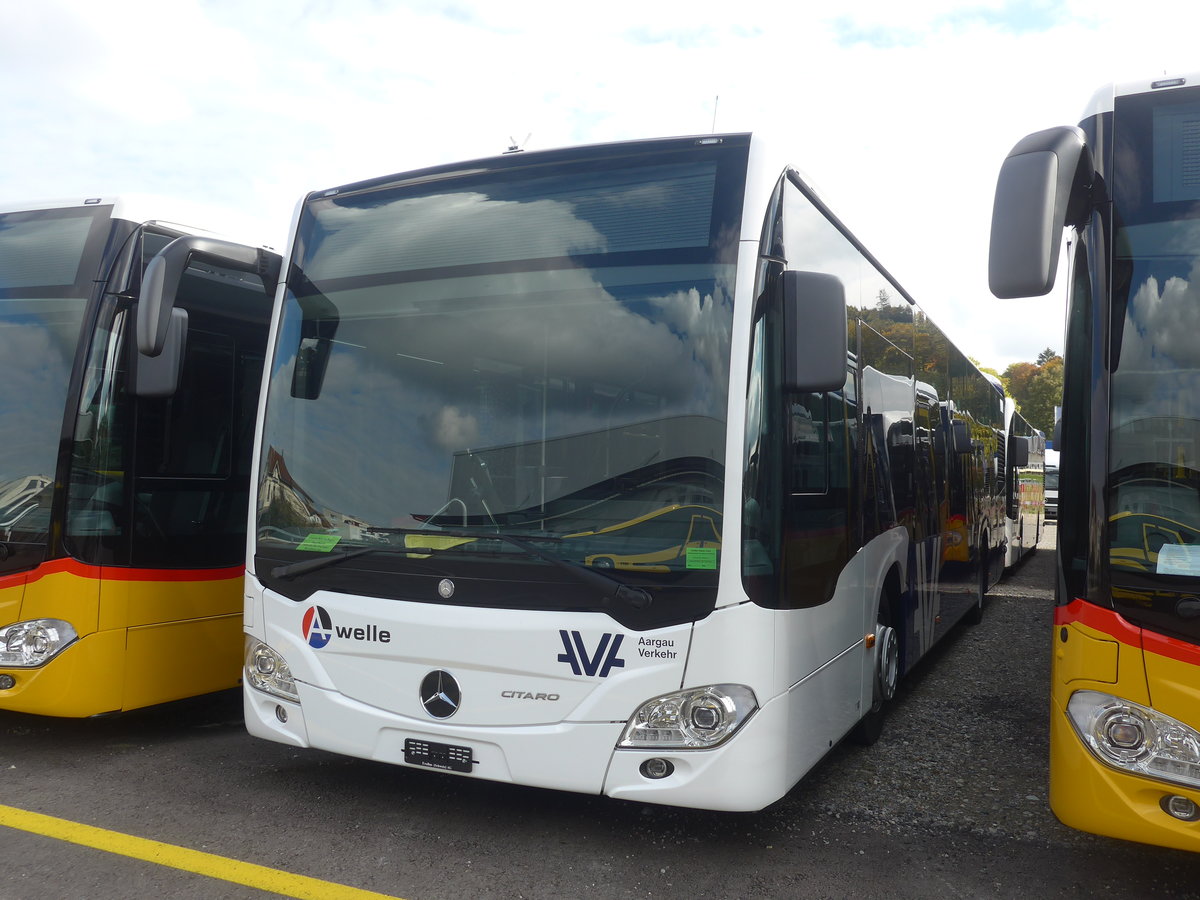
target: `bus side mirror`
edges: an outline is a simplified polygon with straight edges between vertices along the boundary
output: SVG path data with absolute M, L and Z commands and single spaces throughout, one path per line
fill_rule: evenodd
M 150 356 L 137 352 L 134 367 L 134 395 L 141 397 L 171 397 L 176 392 L 182 370 L 188 323 L 188 316 L 186 310 L 172 308 L 161 350 L 157 356 Z
M 1031 134 L 1017 143 L 1002 164 L 996 187 L 991 228 L 988 276 L 991 291 L 998 298 L 1032 297 L 1046 294 L 1054 286 L 1063 229 L 1067 224 L 1081 224 L 1094 169 L 1083 131 L 1076 126 L 1053 128 Z
M 267 296 L 273 296 L 280 275 L 281 257 L 269 251 L 204 236 L 190 235 L 175 239 L 151 259 L 143 276 L 138 306 L 136 335 L 138 351 L 144 356 L 157 357 L 165 346 L 179 287 L 187 267 L 193 259 L 206 260 L 220 266 L 261 276 Z
M 185 272 L 193 259 L 206 260 L 218 266 L 259 275 L 268 296 L 273 296 L 279 278 L 281 258 L 270 251 L 204 236 L 190 235 L 175 239 L 151 259 L 143 276 L 137 307 L 134 393 L 139 396 L 166 397 L 175 394 L 182 367 L 187 330 L 187 311 L 175 308 L 178 291 Z
M 837 277 L 830 274 L 789 270 L 782 274 L 782 298 L 785 341 L 782 380 L 782 389 L 799 392 L 821 392 L 842 390 L 847 379 L 847 311 L 844 287 Z
M 1012 467 L 1017 468 L 1024 468 L 1029 465 L 1030 455 L 1030 449 L 1029 438 L 1017 436 L 1012 439 L 1012 444 L 1010 450 L 1010 462 Z
M 954 420 L 951 427 L 952 449 L 955 454 L 963 455 L 972 452 L 973 447 L 968 428 L 966 422 L 959 420 Z

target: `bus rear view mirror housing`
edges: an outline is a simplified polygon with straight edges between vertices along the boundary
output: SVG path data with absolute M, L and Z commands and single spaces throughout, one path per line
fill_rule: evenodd
M 260 276 L 268 296 L 273 295 L 279 276 L 281 260 L 279 256 L 267 250 L 200 235 L 188 235 L 176 238 L 151 259 L 143 276 L 137 311 L 136 336 L 138 377 L 135 382 L 137 394 L 145 396 L 169 396 L 175 392 L 186 333 L 186 314 L 175 308 L 178 291 L 187 268 L 194 261 L 207 261 L 219 266 Z M 158 363 L 148 361 L 158 359 L 166 351 L 168 358 Z M 144 379 L 141 373 L 144 367 L 148 372 Z M 170 358 L 177 352 L 179 359 Z
M 1036 132 L 1019 141 L 1005 159 L 998 177 L 994 201 L 989 254 L 989 286 L 994 296 L 1005 299 L 1046 295 L 1054 285 L 1063 227 L 1080 223 L 1094 171 L 1083 131 L 1072 125 Z
M 967 423 L 961 419 L 957 419 L 952 422 L 951 433 L 953 451 L 957 454 L 962 455 L 970 453 L 973 449 L 973 445 L 968 428 Z
M 1029 465 L 1030 457 L 1030 445 L 1028 437 L 1015 436 L 1012 440 L 1011 446 L 1009 451 L 1011 455 L 1011 464 L 1018 468 L 1024 468 Z
M 188 323 L 188 313 L 182 309 L 171 309 L 166 333 L 161 351 L 157 356 L 149 356 L 135 351 L 134 370 L 134 394 L 140 397 L 169 397 L 175 395 L 182 370 Z
M 847 374 L 847 311 L 844 287 L 838 278 L 830 274 L 789 270 L 782 274 L 782 296 L 785 343 L 783 365 L 783 389 L 798 392 L 820 392 L 841 390 L 845 385 Z

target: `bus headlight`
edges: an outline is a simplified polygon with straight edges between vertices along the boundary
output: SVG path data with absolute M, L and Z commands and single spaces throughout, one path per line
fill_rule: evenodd
M 1200 787 L 1200 733 L 1179 721 L 1147 707 L 1114 696 L 1092 691 L 1079 691 L 1072 695 L 1068 704 L 1069 717 L 1080 738 L 1096 757 L 1110 766 L 1136 774 L 1190 787 Z
M 0 628 L 0 666 L 29 668 L 42 666 L 76 640 L 78 636 L 71 623 L 55 619 L 38 619 L 13 624 Z
M 618 744 L 618 748 L 664 749 L 707 749 L 721 744 L 734 734 L 758 707 L 755 695 L 749 687 L 732 684 L 719 684 L 661 695 L 644 703 L 629 720 Z
M 247 682 L 255 689 L 274 696 L 297 702 L 299 698 L 295 683 L 285 659 L 268 645 L 247 635 L 245 646 L 245 671 Z

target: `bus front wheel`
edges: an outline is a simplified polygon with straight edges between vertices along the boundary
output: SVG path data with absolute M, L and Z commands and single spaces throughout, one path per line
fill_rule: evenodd
M 881 735 L 887 705 L 895 696 L 899 678 L 899 646 L 897 632 L 882 620 L 877 625 L 875 632 L 875 658 L 872 706 L 851 732 L 851 738 L 855 743 L 866 746 L 875 743 Z

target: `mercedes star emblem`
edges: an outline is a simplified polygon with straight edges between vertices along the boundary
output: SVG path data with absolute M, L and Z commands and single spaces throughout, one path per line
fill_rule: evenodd
M 461 691 L 455 678 L 449 673 L 443 670 L 434 670 L 426 675 L 420 684 L 420 700 L 428 714 L 439 719 L 449 718 L 458 710 L 461 700 Z

